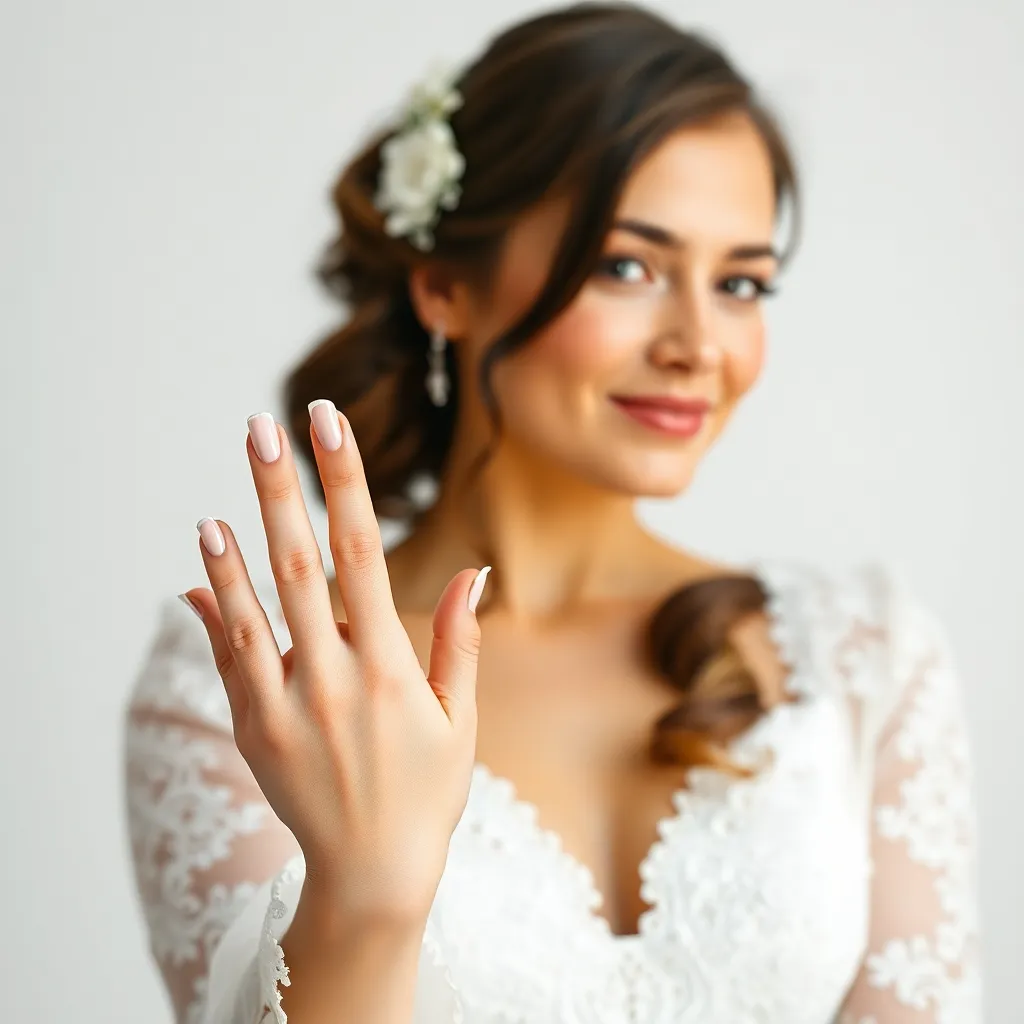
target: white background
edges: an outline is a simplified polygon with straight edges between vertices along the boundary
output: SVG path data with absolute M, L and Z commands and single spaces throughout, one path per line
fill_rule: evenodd
M 1 746 L 4 1019 L 16 1022 L 168 1022 L 129 873 L 120 777 L 121 705 L 151 634 L 158 600 L 205 581 L 193 523 L 202 515 L 221 516 L 235 527 L 255 571 L 265 571 L 266 556 L 244 448 L 246 414 L 276 405 L 280 376 L 339 314 L 314 287 L 310 268 L 332 230 L 326 190 L 353 145 L 435 57 L 468 58 L 491 32 L 534 7 L 516 2 L 294 0 L 57 3 L 5 4 L 0 17 L 0 296 L 3 536 L 4 741 Z M 947 623 L 962 668 L 977 763 L 990 1021 L 1024 1020 L 1018 938 L 1024 908 L 1021 735 L 1024 725 L 1021 619 L 1024 603 L 1021 382 L 1024 377 L 1024 150 L 1024 6 L 1017 0 L 858 0 L 695 0 L 657 4 L 682 24 L 711 32 L 778 105 L 805 173 L 806 243 L 771 310 L 767 372 L 686 495 L 671 504 L 644 504 L 644 517 L 677 540 L 721 558 L 801 555 L 838 568 L 866 558 L 896 559 Z

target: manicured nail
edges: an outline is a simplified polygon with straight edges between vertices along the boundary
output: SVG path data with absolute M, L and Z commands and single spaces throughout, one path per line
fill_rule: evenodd
M 341 446 L 343 437 L 336 407 L 333 402 L 328 399 L 320 399 L 309 403 L 308 408 L 317 437 L 323 447 L 329 451 L 335 451 Z
M 205 517 L 198 521 L 197 526 L 203 545 L 211 555 L 218 556 L 224 553 L 226 545 L 223 533 L 215 519 Z
M 477 574 L 471 586 L 468 597 L 468 606 L 471 612 L 475 613 L 481 597 L 491 566 L 484 566 Z
M 184 593 L 177 595 L 197 616 L 202 622 L 203 618 L 203 615 L 201 610 L 198 605 Z
M 280 446 L 276 423 L 272 414 L 268 412 L 261 412 L 247 417 L 247 423 L 253 444 L 259 458 L 265 463 L 273 463 L 280 455 Z

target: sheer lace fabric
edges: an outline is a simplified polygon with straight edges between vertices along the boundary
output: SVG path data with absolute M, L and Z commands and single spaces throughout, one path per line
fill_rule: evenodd
M 692 770 L 640 868 L 647 910 L 635 936 L 615 936 L 598 913 L 600 897 L 589 871 L 564 851 L 557 836 L 538 827 L 536 809 L 518 798 L 511 783 L 478 764 L 423 937 L 414 1024 L 632 1024 L 980 1024 L 982 1017 L 974 885 L 972 785 L 959 682 L 943 629 L 894 573 L 866 565 L 840 577 L 792 562 L 751 566 L 769 591 L 773 638 L 791 669 L 789 687 L 801 699 L 776 707 L 733 745 L 734 756 L 761 769 L 747 782 L 708 769 Z M 290 983 L 279 941 L 290 923 L 303 882 L 303 860 L 294 839 L 269 808 L 233 741 L 228 707 L 202 624 L 174 599 L 164 605 L 156 637 L 131 693 L 126 720 L 125 779 L 136 878 L 154 955 L 180 1024 L 285 1024 L 280 989 Z M 283 650 L 291 646 L 272 585 L 259 589 Z

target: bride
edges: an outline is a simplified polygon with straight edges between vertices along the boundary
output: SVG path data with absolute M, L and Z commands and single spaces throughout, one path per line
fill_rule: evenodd
M 772 241 L 784 204 L 798 213 L 796 164 L 776 121 L 732 62 L 707 40 L 632 4 L 582 3 L 512 25 L 463 71 L 436 71 L 411 92 L 405 108 L 348 163 L 332 191 L 340 229 L 319 270 L 349 315 L 287 378 L 281 421 L 265 411 L 250 417 L 246 451 L 266 532 L 272 574 L 251 580 L 229 524 L 206 516 L 197 543 L 209 582 L 168 603 L 127 707 L 125 775 L 136 877 L 152 945 L 179 1023 L 624 1024 L 978 1024 L 981 1020 L 969 767 L 959 683 L 943 627 L 897 572 L 871 562 L 837 574 L 793 559 L 727 566 L 653 536 L 635 518 L 636 498 L 681 494 L 759 376 L 765 352 L 763 306 L 790 256 Z M 330 558 L 321 559 L 299 484 L 299 464 L 312 466 L 329 521 Z M 405 520 L 405 539 L 385 551 L 376 518 Z

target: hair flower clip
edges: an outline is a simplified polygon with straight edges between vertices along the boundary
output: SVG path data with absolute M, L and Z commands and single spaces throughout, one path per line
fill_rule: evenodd
M 386 214 L 384 230 L 393 237 L 407 236 L 412 244 L 425 252 L 434 246 L 433 230 L 443 209 L 455 209 L 461 194 L 460 180 L 466 163 L 457 144 L 447 116 L 463 105 L 463 97 L 454 87 L 455 73 L 448 65 L 437 64 L 422 81 L 412 88 L 396 132 L 381 147 L 382 168 L 373 205 Z

